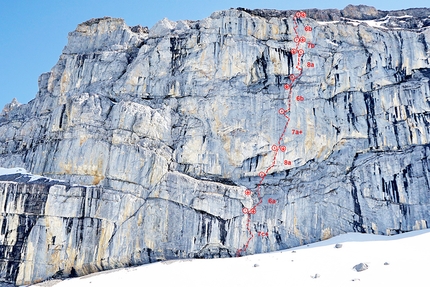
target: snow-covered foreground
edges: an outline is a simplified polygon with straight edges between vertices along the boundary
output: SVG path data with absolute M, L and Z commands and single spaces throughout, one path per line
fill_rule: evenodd
M 272 253 L 255 255 L 238 258 L 203 260 L 183 260 L 160 262 L 137 267 L 105 272 L 63 281 L 54 285 L 55 287 L 84 286 L 100 287 L 113 286 L 202 286 L 245 287 L 256 286 L 316 286 L 320 287 L 325 286 L 335 287 L 340 286 L 404 286 L 430 286 L 429 266 L 430 246 L 430 230 L 422 230 L 389 237 L 373 235 L 350 233 L 310 245 Z M 357 272 L 353 267 L 360 263 L 365 263 L 369 266 L 367 270 Z M 335 243 L 342 243 L 342 248 L 335 248 Z

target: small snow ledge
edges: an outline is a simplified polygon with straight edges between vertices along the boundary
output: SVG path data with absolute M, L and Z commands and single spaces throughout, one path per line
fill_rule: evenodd
M 21 168 L 4 168 L 0 167 L 0 175 L 18 174 L 28 174 L 26 170 L 27 169 Z
M 11 181 L 11 180 L 15 181 L 24 182 L 32 182 L 36 181 L 41 180 L 44 182 L 51 182 L 49 181 L 61 182 L 61 181 L 48 178 L 38 175 L 34 175 L 30 173 L 28 173 L 26 169 L 18 167 L 19 168 L 6 168 L 0 167 L 0 181 Z M 11 177 L 11 176 L 13 175 L 17 175 L 19 176 Z

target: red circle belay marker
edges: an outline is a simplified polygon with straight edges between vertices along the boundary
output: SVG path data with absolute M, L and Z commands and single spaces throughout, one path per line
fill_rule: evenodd
M 302 75 L 304 64 L 308 68 L 314 68 L 315 64 L 312 62 L 304 62 L 302 59 L 305 53 L 305 48 L 315 48 L 315 44 L 311 43 L 306 43 L 306 37 L 302 35 L 299 35 L 298 28 L 302 21 L 298 21 L 299 18 L 304 18 L 307 16 L 305 11 L 297 11 L 293 17 L 294 27 L 293 25 L 294 34 L 293 43 L 294 47 L 290 49 L 291 56 L 296 55 L 296 60 L 297 64 L 292 66 L 297 70 L 289 72 L 288 79 L 290 82 L 283 85 L 287 96 L 284 100 L 285 108 L 279 108 L 278 112 L 286 121 L 282 132 L 277 143 L 272 145 L 271 148 L 273 157 L 270 165 L 265 170 L 258 173 L 259 181 L 254 192 L 258 199 L 258 202 L 251 208 L 242 207 L 243 214 L 247 214 L 247 222 L 246 226 L 248 237 L 242 248 L 238 249 L 236 255 L 239 256 L 247 250 L 251 241 L 254 237 L 256 226 L 251 226 L 251 215 L 256 214 L 257 208 L 260 204 L 264 204 L 261 192 L 262 185 L 268 173 L 278 164 L 283 164 L 285 166 L 292 166 L 293 164 L 291 160 L 278 158 L 280 152 L 286 152 L 287 148 L 285 145 L 281 145 L 282 142 L 286 143 L 285 137 L 290 136 L 296 137 L 302 134 L 302 130 L 293 129 L 289 130 L 290 114 L 292 106 L 291 102 L 294 98 L 298 105 L 304 103 L 305 98 L 301 95 L 297 95 L 293 97 L 292 93 L 293 85 Z M 265 237 L 264 242 L 270 242 L 269 232 L 257 231 L 258 236 Z M 274 205 L 278 203 L 278 199 L 269 198 L 266 204 Z M 313 31 L 311 26 L 307 25 L 303 27 L 306 32 Z M 251 195 L 251 190 L 247 189 L 244 193 L 248 196 Z
M 269 204 L 276 204 L 276 200 L 271 198 L 269 198 L 268 201 Z

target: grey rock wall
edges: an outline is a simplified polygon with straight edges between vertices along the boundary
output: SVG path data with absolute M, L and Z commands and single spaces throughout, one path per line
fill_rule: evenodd
M 429 9 L 417 9 L 386 12 L 363 6 L 349 6 L 343 10 L 308 10 L 308 17 L 297 19 L 298 31 L 314 48 L 303 43 L 302 74 L 294 83 L 287 130 L 280 143 L 287 148 L 274 159 L 273 144 L 277 144 L 286 125 L 286 118 L 277 112 L 289 104 L 289 91 L 283 88 L 292 73 L 297 75 L 298 57 L 290 52 L 296 47 L 294 11 L 232 9 L 214 13 L 204 20 L 173 22 L 165 18 L 151 28 L 129 27 L 120 19 L 92 19 L 77 26 L 58 61 L 51 71 L 40 76 L 37 97 L 26 105 L 9 104 L 0 116 L 0 167 L 21 167 L 47 178 L 34 181 L 27 175 L 0 176 L 0 283 L 28 284 L 54 277 L 83 275 L 102 270 L 169 259 L 226 257 L 272 251 L 322 240 L 341 233 L 353 231 L 388 235 L 429 227 L 429 126 L 430 116 Z M 255 214 L 243 214 L 242 209 L 257 206 Z M 263 179 L 258 175 L 273 163 L 273 167 Z M 303 95 L 304 101 L 296 101 L 296 95 Z M 307 62 L 313 63 L 315 68 L 306 67 Z M 306 24 L 313 29 L 305 33 Z M 303 133 L 292 134 L 293 128 Z

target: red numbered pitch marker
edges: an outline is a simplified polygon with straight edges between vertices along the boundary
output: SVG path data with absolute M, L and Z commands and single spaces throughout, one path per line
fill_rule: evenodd
M 285 84 L 284 87 L 285 90 L 287 90 L 291 88 L 292 87 L 288 84 Z
M 293 55 L 297 53 L 297 49 L 293 48 L 292 50 L 291 48 L 291 54 L 293 54 Z
M 280 150 L 283 152 L 287 151 L 286 150 L 286 146 L 280 146 Z
M 255 207 L 253 208 L 251 208 L 249 212 L 249 213 L 254 214 L 256 214 L 256 210 Z
M 305 12 L 301 11 L 300 13 L 300 17 L 303 18 L 305 18 L 307 16 Z
M 302 35 L 299 39 L 300 42 L 302 43 L 306 42 L 306 38 L 303 36 Z
M 250 194 L 251 196 L 251 190 L 247 189 L 246 191 L 245 189 L 245 195 L 249 196 Z

